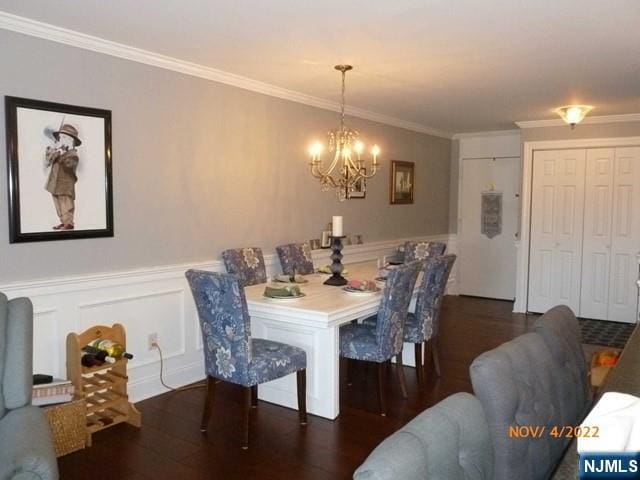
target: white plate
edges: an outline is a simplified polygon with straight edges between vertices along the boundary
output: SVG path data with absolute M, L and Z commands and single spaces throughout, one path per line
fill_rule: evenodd
M 346 293 L 351 295 L 364 296 L 376 295 L 376 294 L 380 293 L 381 289 L 378 287 L 376 287 L 376 290 L 372 291 L 369 290 L 365 291 L 354 289 L 352 289 L 348 287 L 342 287 L 344 288 L 342 290 Z
M 298 300 L 306 296 L 305 292 L 300 294 L 300 295 L 293 297 L 295 296 L 284 296 L 280 297 L 274 296 L 269 296 L 263 295 L 263 298 L 270 300 L 273 300 L 279 302 L 289 302 Z

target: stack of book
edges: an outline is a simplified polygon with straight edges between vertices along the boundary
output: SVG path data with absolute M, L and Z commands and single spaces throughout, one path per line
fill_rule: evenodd
M 69 380 L 53 379 L 51 383 L 46 383 L 33 386 L 32 401 L 32 405 L 39 406 L 68 402 L 73 400 L 74 392 L 74 386 Z

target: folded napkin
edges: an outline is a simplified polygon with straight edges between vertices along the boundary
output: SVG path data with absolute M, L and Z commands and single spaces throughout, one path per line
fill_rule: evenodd
M 301 275 L 295 275 L 294 280 L 293 282 L 292 282 L 291 277 L 290 275 L 283 274 L 279 274 L 274 277 L 275 281 L 279 282 L 288 283 L 306 283 L 308 281 Z
M 614 392 L 606 392 L 581 424 L 582 435 L 578 437 L 577 449 L 579 453 L 590 452 L 621 452 L 640 451 L 640 398 L 626 394 Z M 598 427 L 598 437 L 590 436 L 583 436 L 587 426 L 592 432 L 594 427 Z
M 282 297 L 291 296 L 293 297 L 300 296 L 301 292 L 299 286 L 295 285 L 286 285 L 281 287 L 267 286 L 265 288 L 264 295 L 267 297 Z

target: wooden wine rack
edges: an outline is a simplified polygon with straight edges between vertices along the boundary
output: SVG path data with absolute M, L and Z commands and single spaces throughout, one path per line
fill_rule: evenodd
M 120 423 L 125 422 L 137 427 L 141 427 L 141 414 L 129 400 L 127 392 L 127 358 L 122 358 L 111 364 L 106 363 L 100 366 L 86 367 L 81 364 L 82 348 L 97 339 L 107 339 L 120 344 L 126 349 L 126 337 L 124 327 L 120 324 L 114 324 L 113 327 L 103 326 L 95 326 L 80 334 L 70 333 L 67 337 L 67 377 L 74 384 L 75 390 L 86 402 L 86 420 L 87 446 L 91 446 L 91 437 L 93 433 Z

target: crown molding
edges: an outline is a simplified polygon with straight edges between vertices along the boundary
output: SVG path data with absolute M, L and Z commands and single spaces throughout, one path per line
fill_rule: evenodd
M 486 137 L 494 137 L 505 136 L 520 135 L 520 129 L 511 129 L 509 130 L 499 130 L 493 131 L 477 132 L 457 133 L 452 136 L 452 140 L 457 140 L 465 138 Z
M 636 122 L 640 121 L 640 113 L 633 113 L 631 114 L 610 115 L 604 116 L 589 116 L 580 122 L 580 124 L 596 124 L 613 123 Z M 568 125 L 561 119 L 552 119 L 550 120 L 518 121 L 514 123 L 521 129 L 530 128 L 564 126 Z
M 339 103 L 255 80 L 206 66 L 108 40 L 38 21 L 0 11 L 0 28 L 11 31 L 119 58 L 173 71 L 290 101 L 327 110 L 340 112 Z M 452 133 L 371 111 L 347 106 L 345 111 L 348 115 L 416 132 L 451 139 Z

